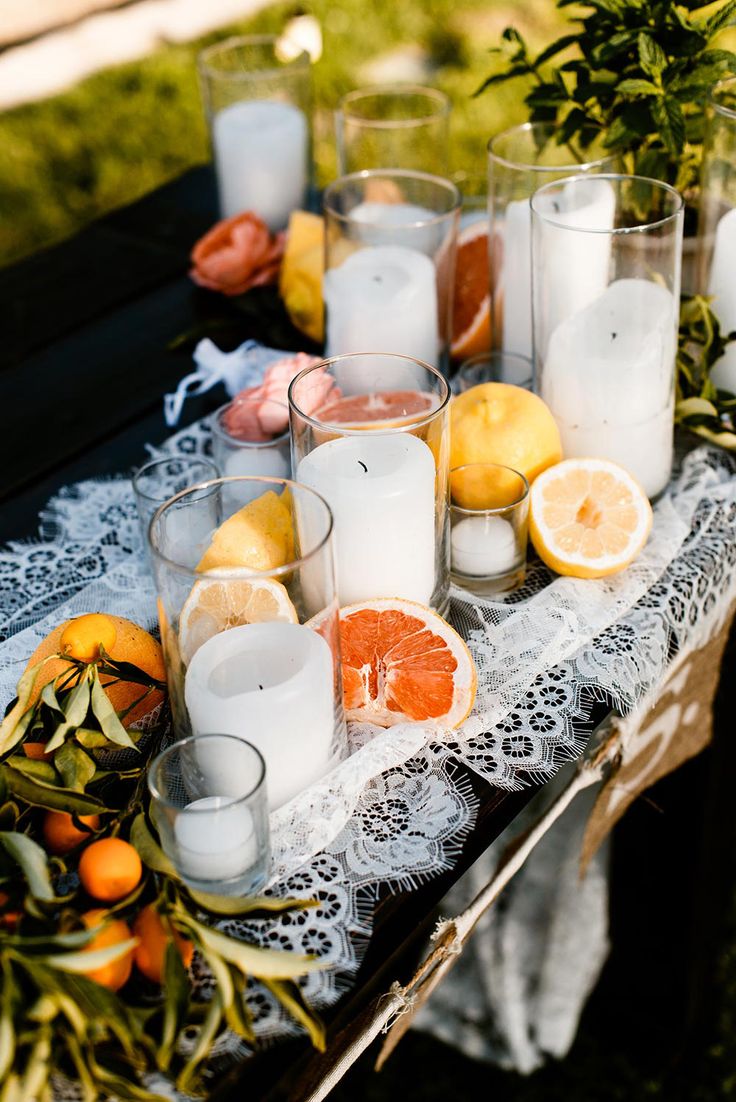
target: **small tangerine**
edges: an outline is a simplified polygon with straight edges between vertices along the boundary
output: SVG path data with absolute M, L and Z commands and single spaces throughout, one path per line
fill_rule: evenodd
M 114 623 L 107 615 L 100 613 L 91 613 L 73 619 L 63 631 L 60 642 L 61 653 L 88 663 L 95 661 L 99 656 L 101 646 L 109 654 L 115 646 L 117 632 Z
M 121 919 L 111 917 L 104 908 L 89 910 L 81 916 L 84 924 L 88 929 L 102 928 L 83 948 L 82 952 L 91 952 L 116 945 L 131 939 L 133 936 L 127 924 Z M 113 991 L 117 991 L 127 982 L 132 970 L 134 951 L 133 947 L 120 957 L 98 968 L 84 972 L 88 978 Z
M 161 915 L 153 904 L 149 904 L 141 910 L 133 925 L 134 934 L 140 939 L 135 951 L 134 957 L 137 968 L 152 982 L 161 984 L 163 980 L 167 947 L 172 938 L 178 949 L 184 967 L 189 968 L 194 952 L 194 944 L 175 930 L 167 917 Z
M 78 821 L 89 828 L 84 830 L 77 827 L 71 814 L 63 811 L 48 811 L 44 818 L 42 830 L 47 847 L 52 854 L 62 855 L 67 853 L 83 842 L 90 840 L 92 833 L 99 828 L 100 820 L 97 814 L 78 816 Z
M 105 902 L 117 902 L 135 889 L 141 879 L 142 865 L 138 853 L 130 843 L 115 837 L 95 840 L 83 852 L 79 862 L 78 873 L 82 885 L 89 895 L 98 900 Z

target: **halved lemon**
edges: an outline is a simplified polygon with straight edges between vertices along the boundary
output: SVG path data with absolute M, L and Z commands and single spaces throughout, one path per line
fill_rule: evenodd
M 196 582 L 182 609 L 179 627 L 179 643 L 182 660 L 188 665 L 196 651 L 210 638 L 222 631 L 247 624 L 277 621 L 298 624 L 298 615 L 285 587 L 275 580 L 253 576 L 252 572 L 246 568 L 219 569 L 205 572 L 201 580 Z
M 530 490 L 530 535 L 537 553 L 548 566 L 559 574 L 585 578 L 605 577 L 625 569 L 639 553 L 647 541 L 652 526 L 652 509 L 646 494 L 634 478 L 619 465 L 604 459 L 575 458 L 563 461 L 549 468 L 536 478 Z

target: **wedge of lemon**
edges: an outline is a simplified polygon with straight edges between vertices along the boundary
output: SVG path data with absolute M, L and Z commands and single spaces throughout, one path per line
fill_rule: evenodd
M 209 639 L 222 631 L 247 624 L 277 621 L 298 624 L 298 615 L 285 586 L 274 580 L 255 576 L 246 568 L 220 569 L 206 573 L 194 586 L 181 611 L 179 626 L 179 646 L 183 662 L 188 665 L 196 651 Z
M 244 506 L 222 523 L 214 533 L 210 544 L 196 568 L 199 573 L 221 568 L 246 567 L 253 571 L 266 571 L 275 569 L 292 561 L 294 556 L 294 537 L 289 495 L 286 491 L 280 495 L 270 490 Z
M 549 468 L 536 478 L 530 490 L 530 535 L 537 553 L 548 566 L 559 574 L 585 578 L 604 577 L 625 569 L 639 553 L 647 541 L 652 526 L 652 509 L 644 490 L 625 469 L 607 459 L 575 458 L 563 461 Z

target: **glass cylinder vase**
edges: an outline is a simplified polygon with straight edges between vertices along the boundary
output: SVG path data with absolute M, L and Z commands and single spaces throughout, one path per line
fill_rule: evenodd
M 400 355 L 360 354 L 334 358 L 300 372 L 289 389 L 292 439 L 292 466 L 298 480 L 322 494 L 334 514 L 338 597 L 341 606 L 377 598 L 398 598 L 416 601 L 446 613 L 449 600 L 449 528 L 448 505 L 449 447 L 449 387 L 441 374 L 425 363 Z
M 579 150 L 559 141 L 559 129 L 550 123 L 534 122 L 513 127 L 494 136 L 488 143 L 488 188 L 493 347 L 532 358 L 531 216 L 529 199 L 538 188 L 551 181 L 581 173 L 613 172 L 617 170 L 617 157 L 597 144 Z
M 277 37 L 268 35 L 231 37 L 199 54 L 199 69 L 203 100 L 210 129 L 222 217 L 231 217 L 245 211 L 254 211 L 274 231 L 285 228 L 292 210 L 305 207 L 311 172 L 310 120 L 311 106 L 311 74 L 309 53 L 304 52 L 286 61 L 277 49 Z
M 651 498 L 659 496 L 669 481 L 672 460 L 675 371 L 678 331 L 684 201 L 677 192 L 666 184 L 638 176 L 600 175 L 573 177 L 544 186 L 532 196 L 534 341 L 537 390 L 554 416 L 560 430 L 564 457 L 602 457 L 620 464 L 636 478 Z
M 238 736 L 254 744 L 265 758 L 270 807 L 278 807 L 328 772 L 346 753 L 346 732 L 342 700 L 337 603 L 332 544 L 333 519 L 328 505 L 314 490 L 285 479 L 234 477 L 214 480 L 177 495 L 158 510 L 151 522 L 149 537 L 158 592 L 158 611 L 175 729 L 178 735 L 217 733 Z
M 452 324 L 452 290 L 454 282 L 456 240 L 461 200 L 458 190 L 449 180 L 417 172 L 391 170 L 356 173 L 337 180 L 325 190 L 326 266 L 323 291 L 326 311 L 326 352 L 329 357 L 362 352 L 397 353 L 410 356 L 437 367 L 446 368 Z
M 338 172 L 341 176 L 369 169 L 403 168 L 444 176 L 449 173 L 449 119 L 451 104 L 449 97 L 439 90 L 419 85 L 397 83 L 356 90 L 343 97 L 335 114 L 335 120 Z
M 712 307 L 718 318 L 724 334 L 736 330 L 736 76 L 717 83 L 711 91 L 708 108 L 702 167 L 698 235 L 698 286 L 701 293 L 712 296 Z M 717 387 L 736 394 L 736 343 L 732 343 L 712 369 L 711 378 Z

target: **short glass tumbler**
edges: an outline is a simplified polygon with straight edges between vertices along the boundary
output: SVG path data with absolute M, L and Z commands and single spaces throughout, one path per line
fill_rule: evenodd
M 191 456 L 181 456 L 152 459 L 139 468 L 132 477 L 132 483 L 144 546 L 148 546 L 148 529 L 152 517 L 159 506 L 181 491 L 193 485 L 218 477 L 220 473 L 215 462 L 205 457 Z
M 240 398 L 221 407 L 211 417 L 213 456 L 223 476 L 258 475 L 287 478 L 291 474 L 288 407 L 283 403 L 268 399 Z
M 326 354 L 330 356 L 369 352 L 409 355 L 434 367 L 447 368 L 452 324 L 452 295 L 460 201 L 459 190 L 447 179 L 416 172 L 390 170 L 357 173 L 337 180 L 325 190 L 323 199 L 326 229 L 326 267 L 323 292 L 326 311 Z
M 527 123 L 501 132 L 491 139 L 488 146 L 488 197 L 489 209 L 493 346 L 532 357 L 531 266 L 531 218 L 529 199 L 539 187 L 549 182 L 575 174 L 617 171 L 617 157 L 596 144 L 586 148 L 582 157 L 576 156 L 567 144 L 559 142 L 560 130 L 551 123 Z
M 525 356 L 509 352 L 494 351 L 489 353 L 481 353 L 466 360 L 461 364 L 452 380 L 453 391 L 459 394 L 478 385 L 490 382 L 504 383 L 531 389 L 533 381 L 533 362 Z
M 305 206 L 311 173 L 310 123 L 311 103 L 311 71 L 309 54 L 304 52 L 286 61 L 277 49 L 277 38 L 268 34 L 229 38 L 204 50 L 199 56 L 199 72 L 204 104 L 209 125 L 218 185 L 221 215 L 228 218 L 246 211 L 253 211 L 266 222 L 272 231 L 284 229 L 292 211 Z
M 638 176 L 599 175 L 574 177 L 544 186 L 532 196 L 535 371 L 535 386 L 556 419 L 565 457 L 593 457 L 611 460 L 628 470 L 653 499 L 668 485 L 673 455 L 673 426 L 683 227 L 683 201 L 679 194 L 666 184 Z
M 449 119 L 452 103 L 446 94 L 436 89 L 419 85 L 396 83 L 353 91 L 343 97 L 335 114 L 335 120 L 338 172 L 340 176 L 368 169 L 404 168 L 445 176 L 449 170 Z
M 246 739 L 258 748 L 267 763 L 269 804 L 275 809 L 324 776 L 347 752 L 339 650 L 338 609 L 332 549 L 332 513 L 322 497 L 311 488 L 286 480 L 241 477 L 219 479 L 176 496 L 156 512 L 150 527 L 150 542 L 158 595 L 158 612 L 175 728 L 178 736 L 216 731 Z
M 409 356 L 366 354 L 334 358 L 300 372 L 291 383 L 289 393 L 292 433 L 292 463 L 296 478 L 325 497 L 334 515 L 338 597 L 341 606 L 376 598 L 402 598 L 430 605 L 442 613 L 449 603 L 449 535 L 447 505 L 449 462 L 449 387 L 441 373 Z
M 249 743 L 232 735 L 204 734 L 184 739 L 167 748 L 152 761 L 148 770 L 148 784 L 152 799 L 152 815 L 165 853 L 185 882 L 192 888 L 220 895 L 244 896 L 260 889 L 268 878 L 270 859 L 269 825 L 265 763 L 259 751 Z
M 492 595 L 507 592 L 519 586 L 525 579 L 528 535 L 529 484 L 523 475 L 509 467 L 490 463 L 476 463 L 453 468 L 450 478 L 451 549 L 452 579 L 458 585 L 478 595 Z
M 736 330 L 736 76 L 717 83 L 711 91 L 707 114 L 700 197 L 699 225 L 698 290 L 713 297 L 712 307 L 718 316 L 723 334 Z M 730 343 L 711 371 L 711 380 L 720 388 L 736 395 L 736 343 Z

